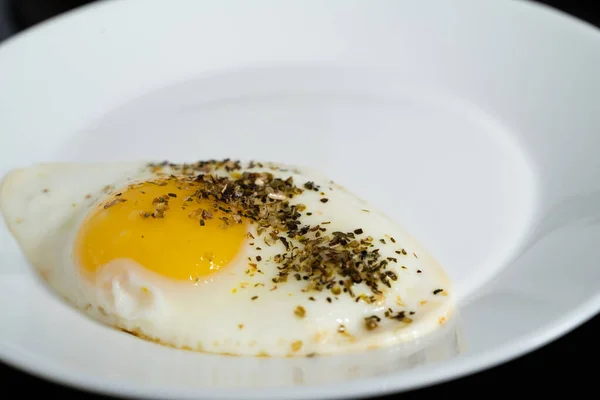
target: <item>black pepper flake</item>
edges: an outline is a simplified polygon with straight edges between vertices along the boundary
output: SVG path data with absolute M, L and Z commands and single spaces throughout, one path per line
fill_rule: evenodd
M 200 226 L 205 226 L 205 221 L 202 219 L 200 219 L 199 224 L 200 222 Z
M 419 274 L 423 272 L 420 270 L 415 271 Z
M 259 299 L 257 298 L 260 296 L 254 296 L 250 299 L 253 300 Z
M 391 310 L 388 310 L 388 312 L 386 312 L 386 316 L 391 319 L 396 319 L 394 320 L 402 321 L 405 319 L 406 315 L 405 316 L 406 312 L 404 311 L 399 311 L 398 313 L 394 314 L 393 315 Z
M 256 259 L 259 263 L 262 259 L 262 258 L 259 254 L 257 257 L 256 255 Z
M 390 237 L 390 239 L 392 243 L 396 243 L 396 240 L 392 237 Z
M 442 290 L 444 289 L 435 289 L 433 292 L 434 295 L 436 295 L 444 291 Z
M 332 299 L 329 297 L 326 298 L 326 299 L 328 303 L 332 303 Z
M 178 196 L 174 193 L 168 193 L 168 196 L 174 198 L 175 198 Z
M 288 251 L 290 246 L 288 241 L 283 236 L 279 236 L 278 238 L 284 245 L 287 251 Z
M 352 232 L 354 232 L 354 234 L 359 235 L 363 233 L 363 229 L 358 228 L 360 229 L 356 229 Z
M 311 301 L 316 301 L 316 299 L 315 298 L 311 296 L 312 297 L 307 298 Z
M 315 183 L 311 181 L 304 183 L 304 188 L 308 190 L 318 191 L 319 190 L 319 186 L 317 185 L 315 185 Z
M 326 198 L 322 198 L 321 200 L 320 198 L 320 202 L 325 203 L 326 203 L 330 200 Z
M 381 240 L 380 238 L 380 242 L 383 244 L 386 244 L 386 242 L 383 238 Z

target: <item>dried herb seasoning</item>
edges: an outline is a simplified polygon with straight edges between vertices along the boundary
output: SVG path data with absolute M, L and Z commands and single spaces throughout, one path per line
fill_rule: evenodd
M 257 239 L 250 233 L 248 239 L 259 240 L 267 246 L 282 246 L 284 251 L 271 258 L 277 267 L 270 280 L 275 284 L 272 290 L 277 290 L 277 284 L 286 283 L 290 277 L 294 281 L 305 282 L 304 292 L 317 292 L 326 291 L 333 295 L 324 297 L 327 302 L 331 302 L 343 293 L 359 301 L 374 303 L 383 290 L 399 278 L 396 272 L 387 269 L 389 263 L 397 263 L 397 258 L 381 256 L 373 238 L 360 227 L 349 232 L 329 231 L 327 227 L 329 220 L 316 225 L 305 224 L 302 220 L 302 215 L 312 215 L 303 204 L 295 204 L 291 201 L 305 191 L 319 192 L 321 187 L 310 181 L 297 185 L 291 175 L 286 178 L 276 177 L 274 172 L 288 171 L 273 165 L 254 162 L 243 164 L 239 161 L 226 159 L 203 161 L 187 164 L 178 164 L 166 162 L 147 164 L 158 177 L 154 182 L 159 186 L 166 186 L 169 181 L 189 187 L 195 191 L 185 199 L 185 207 L 190 209 L 189 218 L 199 219 L 199 226 L 204 226 L 206 220 L 214 219 L 217 214 L 224 228 L 248 220 L 255 225 Z M 176 193 L 166 191 L 163 195 L 156 198 L 152 201 L 154 209 L 141 212 L 141 218 L 169 218 L 169 199 L 177 197 Z M 113 206 L 127 199 L 115 194 L 104 206 Z M 356 287 L 360 284 L 366 286 L 371 293 L 357 293 Z M 399 249 L 396 254 L 407 255 L 406 249 Z M 318 200 L 326 205 L 330 199 L 323 197 Z M 397 243 L 394 238 L 386 236 L 393 243 Z M 263 257 L 257 256 L 255 261 L 260 262 Z M 267 169 L 258 171 L 250 171 L 254 168 Z M 382 244 L 387 242 L 383 239 L 378 239 Z M 314 296 L 308 298 L 314 302 Z
M 306 312 L 305 308 L 301 306 L 297 306 L 294 311 L 294 313 L 297 317 L 302 318 L 304 318 L 306 314 Z

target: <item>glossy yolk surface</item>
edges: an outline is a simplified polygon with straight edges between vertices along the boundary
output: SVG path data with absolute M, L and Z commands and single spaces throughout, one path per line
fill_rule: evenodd
M 243 219 L 238 223 L 225 224 L 221 218 L 231 215 L 219 210 L 217 203 L 194 196 L 199 184 L 194 182 L 185 182 L 172 178 L 165 180 L 135 184 L 110 196 L 86 217 L 77 235 L 74 249 L 80 267 L 88 272 L 94 272 L 110 261 L 121 259 L 134 260 L 146 269 L 168 278 L 180 280 L 195 280 L 224 268 L 238 256 L 246 239 L 247 224 Z

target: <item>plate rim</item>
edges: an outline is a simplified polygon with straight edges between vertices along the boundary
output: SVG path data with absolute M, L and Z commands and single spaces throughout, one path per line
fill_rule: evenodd
M 450 381 L 495 367 L 538 349 L 567 334 L 597 315 L 600 308 L 600 293 L 572 312 L 566 315 L 550 327 L 541 326 L 530 335 L 519 340 L 499 347 L 488 353 L 483 353 L 466 359 L 459 357 L 440 362 L 440 367 L 422 374 L 420 368 L 402 372 L 412 380 L 410 385 L 394 385 L 393 373 L 348 382 L 341 386 L 336 383 L 300 386 L 290 386 L 262 389 L 206 389 L 202 389 L 202 397 L 197 396 L 199 391 L 174 388 L 154 388 L 146 389 L 138 385 L 121 382 L 115 385 L 115 381 L 86 376 L 74 377 L 68 374 L 54 371 L 50 368 L 44 370 L 36 367 L 35 362 L 18 361 L 20 357 L 8 346 L 1 344 L 0 348 L 4 363 L 37 377 L 84 391 L 100 394 L 116 396 L 123 398 L 139 398 L 155 400 L 162 400 L 167 394 L 171 398 L 186 400 L 190 399 L 207 398 L 218 400 L 228 400 L 239 399 L 238 394 L 242 394 L 245 399 L 267 400 L 271 399 L 292 400 L 328 399 L 361 398 L 401 393 Z M 453 368 L 442 368 L 449 363 Z

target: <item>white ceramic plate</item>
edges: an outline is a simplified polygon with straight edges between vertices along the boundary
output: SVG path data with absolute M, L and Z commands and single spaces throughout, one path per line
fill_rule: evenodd
M 0 358 L 7 363 L 62 383 L 107 393 L 150 398 L 334 398 L 374 395 L 432 384 L 496 365 L 540 346 L 584 322 L 600 309 L 600 112 L 600 34 L 590 26 L 540 6 L 519 1 L 202 1 L 126 1 L 98 3 L 36 27 L 0 45 L 0 171 L 40 161 L 75 161 L 143 159 L 261 158 L 316 167 L 373 203 L 407 227 L 439 259 L 452 278 L 460 307 L 459 323 L 409 354 L 401 351 L 372 352 L 361 355 L 304 359 L 250 359 L 212 356 L 163 348 L 92 322 L 52 295 L 31 271 L 5 227 L 0 231 Z

